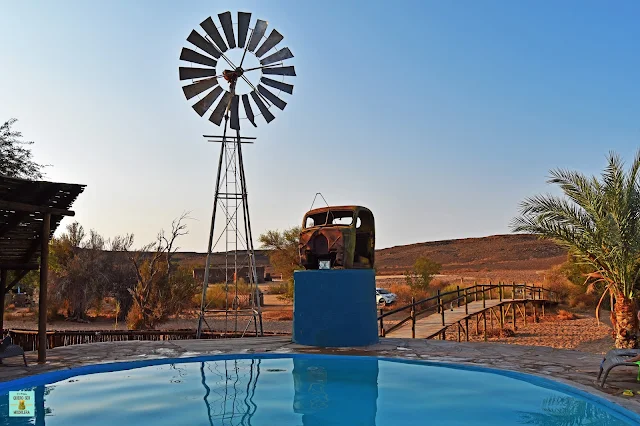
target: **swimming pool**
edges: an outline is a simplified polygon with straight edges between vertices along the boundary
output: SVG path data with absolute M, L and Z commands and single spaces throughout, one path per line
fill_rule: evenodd
M 417 425 L 426 424 L 449 425 L 475 424 L 480 425 L 617 425 L 640 424 L 640 417 L 612 403 L 568 386 L 530 375 L 483 368 L 371 357 L 284 354 L 215 356 L 94 365 L 39 375 L 0 384 L 0 425 L 93 425 L 97 426 L 232 425 Z M 34 391 L 35 411 L 33 417 L 9 417 L 9 391 Z

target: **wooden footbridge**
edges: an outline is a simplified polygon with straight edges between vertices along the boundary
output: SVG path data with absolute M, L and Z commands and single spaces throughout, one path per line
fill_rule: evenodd
M 519 316 L 525 326 L 527 322 L 527 316 L 531 316 L 530 320 L 537 321 L 538 315 L 544 316 L 546 306 L 558 301 L 555 293 L 541 286 L 522 284 L 499 284 L 476 284 L 470 287 L 442 293 L 438 291 L 437 295 L 417 301 L 413 299 L 411 304 L 385 312 L 381 309 L 378 317 L 380 336 L 384 337 L 411 338 L 424 338 L 428 339 L 438 337 L 445 340 L 447 329 L 453 327 L 457 329 L 457 340 L 469 339 L 469 322 L 475 323 L 475 333 L 479 335 L 479 329 L 483 331 L 484 339 L 487 340 L 488 322 L 491 329 L 498 325 L 502 330 L 511 323 L 510 327 L 516 330 Z M 385 318 L 389 327 L 385 328 Z M 406 317 L 401 316 L 404 311 Z

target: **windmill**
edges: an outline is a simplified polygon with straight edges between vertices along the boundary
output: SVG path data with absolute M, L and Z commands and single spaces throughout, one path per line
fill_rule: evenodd
M 221 143 L 215 189 L 197 333 L 199 339 L 205 324 L 211 329 L 208 318 L 224 316 L 225 335 L 229 330 L 229 319 L 233 320 L 233 333 L 239 333 L 239 318 L 248 318 L 241 335 L 246 333 L 250 325 L 254 324 L 256 335 L 263 335 L 262 318 L 252 233 L 247 196 L 246 178 L 241 145 L 254 142 L 256 138 L 240 136 L 240 130 L 246 123 L 256 128 L 259 120 L 269 123 L 275 119 L 273 106 L 283 111 L 287 103 L 280 97 L 282 93 L 293 94 L 293 86 L 284 80 L 296 75 L 294 67 L 284 64 L 294 56 L 288 47 L 277 48 L 284 36 L 272 28 L 267 37 L 268 22 L 258 18 L 251 27 L 251 13 L 238 12 L 235 24 L 231 12 L 218 13 L 219 25 L 210 16 L 200 23 L 200 28 L 192 31 L 187 38 L 189 45 L 181 50 L 180 59 L 191 64 L 179 67 L 179 79 L 189 83 L 182 87 L 185 97 L 192 102 L 192 108 L 202 117 L 223 128 L 222 135 L 205 136 L 209 141 Z M 213 309 L 207 299 L 213 249 L 224 242 L 224 273 L 225 293 L 224 306 Z M 221 213 L 224 217 L 224 226 L 216 239 L 215 228 L 216 216 Z M 239 288 L 245 276 L 250 290 L 248 295 L 243 295 Z

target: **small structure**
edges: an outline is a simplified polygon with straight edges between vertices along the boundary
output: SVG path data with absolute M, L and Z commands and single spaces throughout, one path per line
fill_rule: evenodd
M 368 208 L 360 206 L 334 206 L 315 209 L 306 213 L 303 220 L 299 246 L 301 262 L 306 269 L 372 269 L 374 265 L 375 247 L 375 226 L 373 214 Z
M 375 230 L 373 215 L 369 209 L 361 206 L 338 206 L 311 210 L 304 217 L 299 246 L 301 263 L 307 270 L 295 272 L 293 336 L 293 341 L 304 345 L 329 347 L 362 346 L 377 343 L 378 337 L 376 321 L 375 278 L 374 270 Z
M 5 295 L 31 270 L 40 269 L 38 340 L 38 362 L 46 362 L 46 333 L 47 287 L 49 241 L 64 216 L 74 216 L 74 212 L 68 209 L 84 189 L 84 185 L 25 180 L 0 175 L 0 300 L 4 302 Z M 0 329 L 3 329 L 4 303 L 0 303 Z M 8 271 L 15 271 L 14 277 L 8 282 Z

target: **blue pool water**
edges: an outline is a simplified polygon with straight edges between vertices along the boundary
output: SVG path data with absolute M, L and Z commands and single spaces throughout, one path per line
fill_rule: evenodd
M 307 355 L 251 355 L 165 360 L 92 366 L 40 375 L 0 384 L 0 425 L 34 425 L 152 426 L 291 425 L 378 425 L 618 425 L 639 424 L 640 417 L 609 402 L 558 383 L 528 375 L 485 369 L 366 357 Z M 29 390 L 35 393 L 35 412 L 33 417 L 9 417 L 8 391 Z

